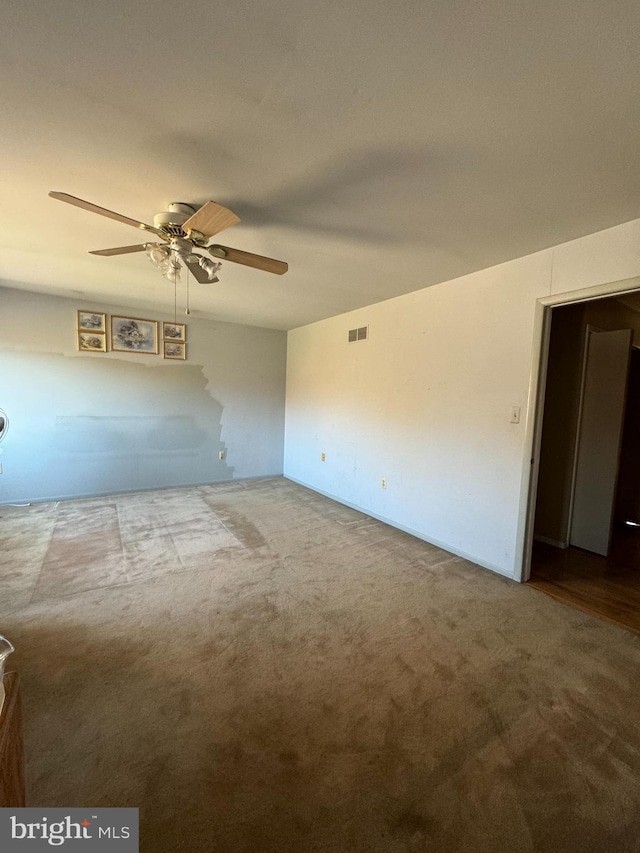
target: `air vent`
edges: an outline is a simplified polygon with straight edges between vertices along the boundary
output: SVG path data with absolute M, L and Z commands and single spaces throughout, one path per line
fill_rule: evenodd
M 349 330 L 348 335 L 348 341 L 353 342 L 367 340 L 368 336 L 368 326 L 358 328 Z

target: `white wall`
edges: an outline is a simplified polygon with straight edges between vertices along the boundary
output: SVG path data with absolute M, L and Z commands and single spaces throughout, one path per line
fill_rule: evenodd
M 640 271 L 640 224 L 639 220 L 554 248 L 293 331 L 288 336 L 287 392 L 284 475 L 365 511 L 507 576 L 518 576 L 520 565 L 517 543 L 523 471 L 527 469 L 525 432 L 526 410 L 532 364 L 536 299 L 639 275 Z M 369 341 L 347 344 L 348 328 L 370 326 Z M 523 408 L 519 425 L 508 422 L 512 405 Z M 379 485 L 383 476 L 387 481 L 386 491 Z
M 0 503 L 64 497 L 281 474 L 283 451 L 286 333 L 274 330 L 182 317 L 187 323 L 187 361 L 164 361 L 161 355 L 112 352 L 101 354 L 76 351 L 76 308 L 131 316 L 131 310 L 114 305 L 95 304 L 0 287 L 0 407 L 9 414 L 10 428 L 0 447 Z M 172 316 L 146 314 L 149 319 L 172 320 Z M 218 459 L 219 450 L 227 451 L 224 462 Z

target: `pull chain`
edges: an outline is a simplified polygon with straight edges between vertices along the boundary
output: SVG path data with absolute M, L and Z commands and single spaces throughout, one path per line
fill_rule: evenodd
M 177 323 L 177 270 L 178 269 L 174 268 L 174 324 Z

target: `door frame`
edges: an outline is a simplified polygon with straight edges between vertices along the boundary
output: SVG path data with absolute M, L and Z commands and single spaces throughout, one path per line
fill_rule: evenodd
M 640 290 L 640 275 L 630 278 L 572 291 L 555 294 L 537 299 L 535 306 L 532 351 L 526 414 L 524 448 L 515 554 L 514 579 L 525 583 L 530 577 L 539 466 L 547 376 L 552 314 L 554 308 L 566 305 L 584 303 L 594 300 Z

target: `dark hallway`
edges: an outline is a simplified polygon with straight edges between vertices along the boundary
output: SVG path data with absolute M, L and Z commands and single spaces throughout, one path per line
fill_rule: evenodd
M 555 530 L 567 532 L 539 536 L 533 547 L 530 582 L 532 586 L 566 603 L 640 633 L 640 527 L 633 526 L 640 521 L 640 350 L 634 347 L 631 351 L 624 418 L 609 553 L 603 556 L 573 545 L 558 548 L 570 541 L 570 500 L 568 487 L 571 477 L 571 462 L 574 458 L 578 419 L 577 391 L 586 322 L 595 317 L 599 327 L 607 327 L 607 316 L 613 326 L 632 325 L 632 314 L 622 318 L 620 307 L 611 299 L 590 308 L 589 319 L 583 306 L 573 306 L 554 315 L 553 321 L 548 383 L 549 394 L 545 411 L 546 446 L 544 434 L 541 479 L 538 506 L 538 534 L 554 515 L 559 522 Z

